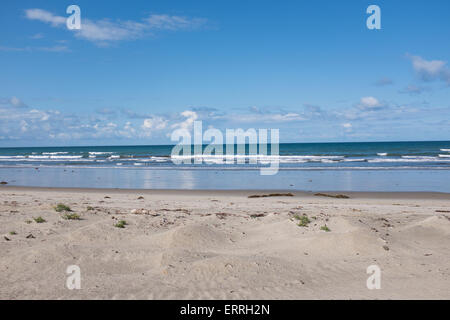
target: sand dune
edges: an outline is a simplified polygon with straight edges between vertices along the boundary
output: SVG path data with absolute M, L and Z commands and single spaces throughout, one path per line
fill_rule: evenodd
M 408 299 L 450 299 L 450 212 L 450 196 L 446 194 L 348 194 L 350 199 L 319 197 L 305 193 L 295 193 L 293 197 L 248 198 L 252 191 L 191 191 L 77 190 L 2 187 L 0 207 L 0 299 L 305 299 Z M 377 264 L 382 270 L 382 289 L 369 291 L 366 286 L 366 267 Z M 82 290 L 68 290 L 65 286 L 68 265 L 77 265 L 81 268 Z M 63 202 L 80 216 L 82 220 L 66 220 L 52 206 Z M 297 225 L 305 214 L 309 219 L 305 226 Z M 119 220 L 126 220 L 125 228 L 114 227 Z M 42 217 L 46 222 L 36 223 L 33 218 Z

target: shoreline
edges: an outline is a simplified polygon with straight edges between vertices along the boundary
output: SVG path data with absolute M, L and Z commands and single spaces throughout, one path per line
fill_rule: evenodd
M 450 200 L 450 193 L 442 192 L 416 191 L 407 192 L 403 191 L 396 191 L 392 192 L 386 191 L 339 191 L 329 190 L 307 191 L 284 189 L 236 189 L 232 190 L 212 189 L 151 189 L 105 188 L 88 188 L 66 187 L 45 187 L 2 185 L 0 190 L 9 190 L 12 192 L 29 192 L 36 191 L 43 192 L 48 191 L 82 193 L 112 193 L 135 194 L 170 195 L 174 196 L 183 195 L 202 195 L 206 196 L 219 195 L 239 195 L 243 196 L 247 195 L 262 194 L 291 193 L 296 197 L 307 198 L 318 198 L 313 194 L 322 193 L 334 195 L 339 194 L 344 194 L 350 197 L 350 199 L 429 199 Z
M 282 190 L 314 192 L 330 191 L 345 192 L 441 192 L 450 193 L 450 170 L 383 170 L 375 172 L 368 170 L 340 171 L 336 170 L 320 170 L 279 171 L 277 175 L 270 176 L 260 175 L 258 171 L 218 170 L 118 170 L 114 168 L 101 170 L 84 168 L 71 170 L 62 168 L 18 169 L 0 169 L 0 181 L 5 181 L 11 186 L 55 187 L 76 188 L 146 189 L 177 190 L 263 190 Z

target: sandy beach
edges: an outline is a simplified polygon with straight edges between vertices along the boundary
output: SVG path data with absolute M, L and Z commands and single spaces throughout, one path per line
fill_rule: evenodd
M 432 299 L 450 299 L 450 195 L 437 193 L 345 193 L 348 199 L 299 192 L 263 197 L 248 197 L 254 195 L 271 195 L 271 191 L 205 191 L 81 189 L 56 189 L 1 186 L 0 191 L 0 299 Z M 77 264 L 81 271 L 81 290 L 66 289 L 66 267 Z M 368 290 L 366 268 L 375 264 L 381 268 L 381 290 Z M 73 210 L 58 212 L 53 207 L 61 203 Z M 127 221 L 123 229 L 115 226 L 122 220 Z

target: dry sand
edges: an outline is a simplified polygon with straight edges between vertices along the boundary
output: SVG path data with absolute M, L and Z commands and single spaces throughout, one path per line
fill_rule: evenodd
M 346 193 L 351 199 L 339 199 L 295 192 L 293 197 L 247 198 L 253 194 L 269 194 L 261 191 L 188 191 L 108 190 L 24 188 L 4 186 L 0 188 L 0 299 L 375 299 L 450 299 L 450 195 L 433 193 Z M 81 270 L 81 290 L 67 290 L 66 285 L 66 267 L 77 264 Z M 378 264 L 382 273 L 380 290 L 368 290 L 366 286 L 366 267 Z M 83 220 L 66 220 L 52 208 L 58 203 L 69 205 Z M 295 216 L 307 215 L 311 222 L 307 227 L 298 226 Z M 127 220 L 125 228 L 114 227 L 118 220 Z M 45 223 L 37 223 L 32 219 L 40 216 L 45 219 Z M 319 229 L 325 225 L 329 226 L 329 232 Z

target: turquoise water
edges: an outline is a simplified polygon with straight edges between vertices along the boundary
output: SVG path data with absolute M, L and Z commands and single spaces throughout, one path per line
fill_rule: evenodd
M 172 146 L 134 146 L 88 147 L 12 148 L 0 148 L 0 180 L 5 181 L 10 185 L 55 187 L 133 188 L 164 189 L 274 189 L 348 191 L 431 191 L 450 192 L 450 141 L 406 142 L 280 144 L 280 157 L 256 157 L 245 154 L 235 154 L 231 163 L 224 162 L 222 156 L 199 156 L 186 158 L 190 163 L 175 165 L 171 156 Z M 261 176 L 259 168 L 267 166 L 267 160 L 279 160 L 279 172 L 272 176 Z M 194 157 L 202 163 L 194 163 Z
M 310 143 L 280 144 L 279 160 L 281 169 L 359 169 L 363 168 L 374 169 L 401 169 L 405 168 L 426 169 L 450 169 L 450 141 L 440 141 L 438 142 L 385 142 L 363 143 Z M 222 162 L 222 157 L 214 157 L 196 156 L 204 161 L 200 164 L 190 163 L 192 164 L 175 165 L 172 160 L 171 153 L 173 146 L 114 146 L 110 147 L 60 147 L 38 148 L 0 148 L 0 167 L 53 167 L 57 166 L 76 167 L 129 167 L 142 166 L 156 168 L 171 168 L 176 169 L 180 167 L 238 169 L 247 169 L 256 168 L 264 165 L 264 160 L 273 159 L 261 157 L 257 163 L 250 163 L 252 157 L 248 155 L 237 155 L 232 164 Z M 236 163 L 238 158 L 245 161 L 245 163 Z

